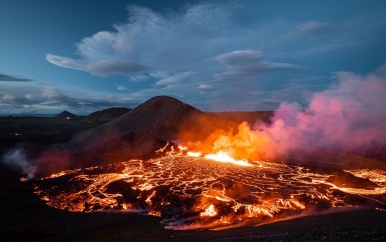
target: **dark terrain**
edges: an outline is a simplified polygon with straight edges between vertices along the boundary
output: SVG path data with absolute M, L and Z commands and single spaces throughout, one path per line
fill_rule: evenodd
M 258 226 L 236 228 L 218 231 L 204 230 L 172 231 L 164 229 L 159 218 L 131 213 L 98 212 L 90 213 L 74 213 L 58 210 L 48 206 L 33 193 L 32 182 L 22 182 L 18 179 L 23 176 L 6 165 L 0 164 L 0 215 L 3 219 L 0 225 L 0 241 L 318 241 L 360 241 L 371 240 L 386 241 L 386 211 L 363 208 L 315 215 Z M 110 114 L 79 117 L 36 118 L 32 117 L 0 117 L 0 153 L 3 154 L 11 148 L 24 148 L 32 160 L 48 149 L 66 148 L 89 149 L 87 154 L 113 141 L 125 148 L 121 153 L 123 157 L 131 152 L 141 152 L 150 153 L 153 149 L 178 136 L 179 132 L 175 130 L 177 124 L 185 123 L 188 127 L 196 125 L 207 128 L 200 134 L 189 133 L 183 134 L 191 138 L 202 138 L 213 130 L 212 123 L 226 128 L 236 125 L 243 119 L 251 123 L 257 119 L 267 122 L 272 112 L 230 113 L 204 113 L 189 106 L 185 106 L 171 99 L 159 98 L 150 101 L 148 104 L 132 110 L 115 110 L 116 116 Z M 111 124 L 121 132 L 117 133 L 110 130 Z M 170 118 L 164 112 L 171 112 L 175 115 Z M 99 153 L 94 153 L 93 157 L 99 157 Z M 114 152 L 109 148 L 103 151 Z M 85 145 L 93 140 L 90 146 Z
M 100 123 L 78 121 L 72 120 L 51 118 L 33 117 L 0 117 L 0 151 L 3 151 L 17 145 L 32 145 L 38 147 L 46 147 L 50 145 L 65 142 L 72 138 L 75 133 L 100 125 Z

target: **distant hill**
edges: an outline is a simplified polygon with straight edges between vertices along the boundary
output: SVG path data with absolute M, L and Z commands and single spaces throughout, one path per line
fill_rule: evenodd
M 99 111 L 97 111 L 89 115 L 82 118 L 82 121 L 89 122 L 104 122 L 111 121 L 125 114 L 130 111 L 131 111 L 131 109 L 123 107 L 113 107 L 115 108 L 110 108 Z
M 55 114 L 37 114 L 35 113 L 31 114 L 25 113 L 27 114 L 2 114 L 1 113 L 0 118 L 35 118 L 33 117 L 40 118 L 51 118 L 55 116 Z
M 67 111 L 64 111 L 58 114 L 53 118 L 57 119 L 71 119 L 77 117 L 77 116 Z

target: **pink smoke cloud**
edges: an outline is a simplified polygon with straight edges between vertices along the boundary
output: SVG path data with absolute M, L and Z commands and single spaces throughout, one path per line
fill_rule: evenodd
M 323 148 L 346 151 L 365 152 L 374 148 L 386 145 L 386 76 L 385 67 L 381 67 L 378 72 L 363 77 L 352 73 L 337 73 L 338 84 L 328 90 L 316 93 L 313 95 L 307 108 L 303 109 L 296 103 L 282 103 L 272 119 L 272 124 L 263 128 L 259 132 L 267 133 L 272 139 L 274 148 L 277 153 L 284 155 L 293 150 L 299 150 L 310 152 L 316 149 Z

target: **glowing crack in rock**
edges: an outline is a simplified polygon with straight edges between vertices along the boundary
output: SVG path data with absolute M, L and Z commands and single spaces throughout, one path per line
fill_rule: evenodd
M 344 171 L 352 174 L 355 176 L 362 178 L 368 179 L 373 182 L 380 184 L 386 184 L 386 171 L 385 171 L 378 169 L 372 169 L 374 170 L 368 169 L 359 169 L 355 170 L 346 170 Z

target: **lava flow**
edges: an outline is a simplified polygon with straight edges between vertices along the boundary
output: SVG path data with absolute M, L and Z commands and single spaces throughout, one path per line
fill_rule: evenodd
M 165 156 L 148 160 L 130 160 L 125 162 L 68 171 L 34 181 L 36 194 L 49 205 L 56 208 L 76 212 L 111 211 L 134 211 L 145 214 L 161 217 L 164 225 L 170 229 L 193 229 L 204 228 L 217 229 L 248 225 L 256 225 L 308 214 L 333 208 L 367 206 L 382 210 L 386 209 L 386 172 L 381 170 L 372 170 L 316 171 L 305 167 L 272 162 L 237 160 L 231 157 L 225 151 L 215 154 L 204 156 L 197 152 L 189 152 L 183 147 L 176 148 L 172 146 Z M 345 184 L 335 182 L 337 176 L 346 177 Z

